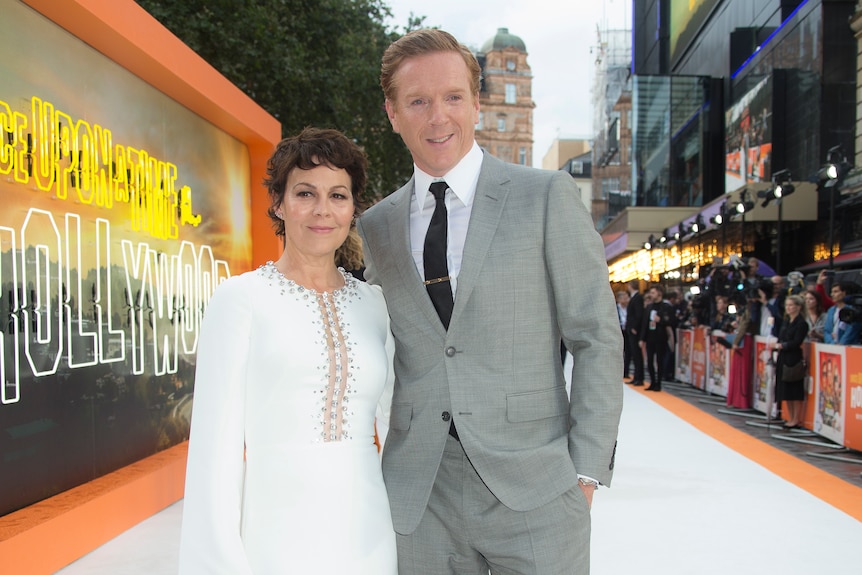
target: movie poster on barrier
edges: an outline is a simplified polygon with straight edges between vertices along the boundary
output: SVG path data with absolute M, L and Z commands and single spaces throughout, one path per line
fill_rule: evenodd
M 212 291 L 226 277 L 251 268 L 250 161 L 245 145 L 185 108 L 20 2 L 0 0 L 0 177 L 0 282 L 2 397 L 0 416 L 5 433 L 0 450 L 0 515 L 73 487 L 183 441 L 187 437 L 198 329 Z
M 730 368 L 731 351 L 725 346 L 716 341 L 720 339 L 726 342 L 724 333 L 719 332 L 719 335 L 711 334 L 708 339 L 708 355 L 706 389 L 708 393 L 724 397 L 727 397 Z
M 774 342 L 774 338 L 768 338 L 760 336 L 754 336 L 754 371 L 752 380 L 753 392 L 753 408 L 765 414 L 770 411 L 775 414 L 774 397 L 775 371 L 768 343 Z
M 702 390 L 706 390 L 707 360 L 707 330 L 703 328 L 698 328 L 693 330 L 691 358 L 691 367 L 690 384 L 696 388 Z
M 677 332 L 677 345 L 676 356 L 675 377 L 678 382 L 691 383 L 691 360 L 693 336 L 693 330 L 685 329 L 679 329 Z
M 847 392 L 844 443 L 846 447 L 859 451 L 862 450 L 862 347 L 845 347 L 845 357 Z
M 846 347 L 838 345 L 819 344 L 816 351 L 815 377 L 816 381 L 814 431 L 819 434 L 842 445 L 844 441 L 845 419 L 845 407 L 846 403 L 844 379 L 846 373 L 845 356 Z

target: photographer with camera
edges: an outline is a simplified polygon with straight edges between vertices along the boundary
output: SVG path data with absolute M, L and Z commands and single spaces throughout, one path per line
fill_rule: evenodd
M 862 296 L 858 295 L 861 290 L 859 285 L 853 282 L 840 281 L 832 285 L 831 298 L 836 304 L 827 311 L 824 329 L 824 343 L 843 345 L 858 345 L 862 339 Z

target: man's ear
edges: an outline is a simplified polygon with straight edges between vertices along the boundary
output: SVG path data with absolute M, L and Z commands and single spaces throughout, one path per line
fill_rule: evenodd
M 396 113 L 394 108 L 394 104 L 389 99 L 385 99 L 385 109 L 389 120 L 395 133 L 400 133 L 398 126 L 398 122 Z

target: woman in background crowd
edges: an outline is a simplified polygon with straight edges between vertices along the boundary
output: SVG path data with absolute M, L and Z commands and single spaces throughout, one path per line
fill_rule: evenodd
M 788 412 L 785 427 L 791 429 L 799 427 L 803 420 L 803 402 L 805 398 L 804 377 L 788 379 L 784 372 L 804 361 L 802 345 L 809 331 L 808 325 L 802 315 L 802 311 L 804 304 L 803 298 L 798 295 L 788 295 L 785 300 L 786 319 L 782 323 L 775 348 L 778 352 L 776 386 L 776 400 L 779 406 L 782 401 L 786 402 Z
M 824 342 L 824 329 L 826 317 L 821 295 L 816 289 L 807 289 L 803 297 L 805 303 L 804 316 L 809 328 L 808 340 L 814 342 Z

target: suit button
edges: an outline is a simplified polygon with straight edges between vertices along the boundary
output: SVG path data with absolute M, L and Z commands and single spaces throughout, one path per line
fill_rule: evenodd
M 456 353 L 456 349 L 453 347 L 447 347 L 445 350 L 445 355 L 448 357 L 453 357 Z
M 444 411 L 441 416 L 442 420 L 445 422 L 449 422 L 451 418 L 451 416 L 449 412 L 448 411 Z

